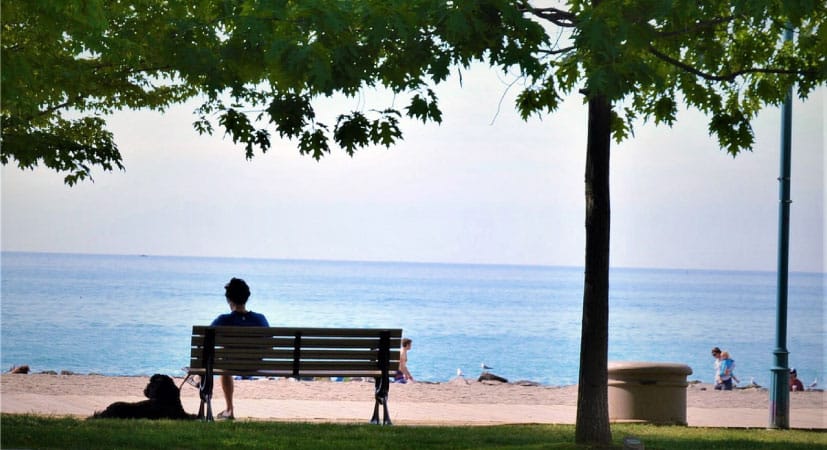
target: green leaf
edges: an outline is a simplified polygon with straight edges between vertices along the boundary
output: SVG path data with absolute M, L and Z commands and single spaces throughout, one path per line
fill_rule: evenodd
M 371 126 L 367 118 L 361 112 L 353 112 L 348 115 L 340 115 L 334 130 L 334 139 L 339 145 L 345 149 L 348 155 L 352 156 L 357 148 L 363 147 L 369 144 L 369 135 Z
M 426 100 L 422 98 L 419 94 L 416 94 L 411 100 L 409 105 L 405 108 L 409 117 L 416 118 L 420 119 L 423 123 L 426 123 L 429 111 L 428 104 Z
M 655 103 L 654 108 L 655 123 L 665 123 L 669 125 L 672 125 L 676 119 L 677 109 L 677 104 L 672 96 L 665 96 L 658 99 Z
M 614 138 L 615 142 L 619 143 L 628 138 L 631 132 L 631 128 L 629 127 L 627 122 L 622 119 L 615 111 L 612 111 L 611 116 L 611 125 L 610 125 L 612 137 Z
M 319 128 L 313 131 L 304 131 L 301 136 L 299 144 L 299 150 L 301 154 L 309 154 L 318 161 L 323 156 L 330 153 L 330 149 L 328 145 L 328 139 L 323 129 Z
M 300 95 L 287 93 L 275 96 L 268 107 L 267 112 L 270 117 L 270 122 L 275 124 L 280 136 L 291 138 L 301 135 L 305 127 L 315 116 L 314 110 L 311 105 L 309 96 L 305 95 Z
M 427 95 L 428 99 L 424 98 L 418 93 L 412 98 L 410 104 L 406 107 L 407 115 L 410 117 L 419 119 L 425 124 L 429 119 L 440 124 L 442 120 L 442 113 L 438 106 L 438 101 L 435 93 L 431 89 L 427 89 Z
M 399 127 L 398 112 L 390 110 L 384 112 L 382 119 L 378 119 L 373 122 L 371 128 L 371 140 L 373 143 L 383 145 L 387 148 L 402 138 L 402 133 Z

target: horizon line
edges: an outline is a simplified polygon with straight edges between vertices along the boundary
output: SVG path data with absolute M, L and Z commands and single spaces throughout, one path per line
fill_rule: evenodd
M 538 268 L 585 269 L 585 265 L 569 265 L 514 263 L 473 262 L 453 261 L 409 261 L 388 259 L 388 260 L 309 258 L 298 258 L 251 256 L 182 255 L 145 253 L 110 253 L 30 250 L 10 250 L 0 249 L 0 254 L 10 253 L 79 256 L 105 256 L 138 257 L 181 258 L 226 259 L 303 262 L 340 263 L 363 264 L 396 264 L 421 265 L 472 266 Z M 634 270 L 672 271 L 759 273 L 777 273 L 777 270 L 761 269 L 703 268 L 679 267 L 613 266 L 609 269 Z M 791 270 L 788 273 L 801 274 L 827 275 L 825 271 Z

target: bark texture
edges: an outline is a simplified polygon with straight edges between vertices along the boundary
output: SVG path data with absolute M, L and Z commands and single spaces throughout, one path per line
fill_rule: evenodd
M 578 396 L 576 423 L 576 442 L 580 444 L 604 445 L 611 443 L 611 432 L 609 424 L 607 382 L 609 291 L 610 194 L 609 184 L 611 121 L 611 104 L 605 96 L 596 96 L 589 100 L 588 135 L 585 177 L 586 213 L 586 253 Z

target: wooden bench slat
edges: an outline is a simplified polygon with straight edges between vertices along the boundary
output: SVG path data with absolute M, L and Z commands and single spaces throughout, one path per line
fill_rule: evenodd
M 232 337 L 216 335 L 216 347 L 266 347 L 292 349 L 295 344 L 294 338 L 286 339 L 275 339 L 267 337 Z M 334 339 L 326 339 L 302 337 L 300 346 L 303 348 L 349 348 L 378 349 L 381 341 L 377 338 L 363 339 L 344 338 Z M 398 348 L 401 344 L 401 339 L 390 339 L 389 343 L 391 348 Z M 202 342 L 193 342 L 194 346 L 201 347 L 205 344 Z
M 216 360 L 215 370 L 231 371 L 236 370 L 243 370 L 249 372 L 257 372 L 255 371 L 265 372 L 271 370 L 279 370 L 292 371 L 293 367 L 292 361 L 258 361 L 255 365 L 250 361 L 220 361 Z
M 272 370 L 281 370 L 284 372 L 278 376 L 293 377 L 293 362 L 282 361 L 263 364 L 259 361 L 253 362 L 251 361 L 246 363 L 235 363 L 231 364 L 223 363 L 215 366 L 214 372 L 217 376 L 224 373 L 235 375 L 255 375 L 268 376 Z M 368 370 L 371 372 L 371 376 L 379 376 L 382 372 L 376 366 L 376 364 L 370 364 L 364 363 L 358 366 L 353 364 L 344 365 L 328 362 L 326 363 L 318 363 L 316 366 L 300 365 L 299 370 L 299 376 L 308 376 L 307 371 L 311 370 L 324 369 L 336 374 L 330 376 L 359 376 L 353 373 Z M 203 374 L 206 369 L 202 361 L 192 361 L 187 373 L 194 374 Z M 390 372 L 393 373 L 400 368 L 398 364 L 390 366 Z
M 354 359 L 372 361 L 376 361 L 376 351 L 370 350 L 366 351 L 354 350 L 342 350 L 320 349 L 310 349 L 302 348 L 300 355 L 300 359 Z M 389 362 L 398 361 L 400 357 L 400 351 L 395 349 L 390 351 L 389 358 Z
M 351 328 L 319 328 L 287 327 L 244 327 L 222 326 L 220 327 L 214 327 L 217 335 L 233 335 L 237 336 L 252 335 L 261 335 L 266 329 L 266 334 L 277 337 L 289 337 L 294 336 L 297 332 L 301 332 L 303 336 L 312 337 L 363 337 L 367 338 L 374 337 L 380 337 L 383 332 L 389 332 L 391 338 L 401 338 L 402 334 L 402 329 L 391 329 L 373 328 L 369 329 Z M 206 326 L 193 326 L 193 335 L 198 336 L 203 336 L 210 327 Z
M 321 359 L 356 360 L 377 361 L 376 351 L 362 350 L 354 350 L 344 349 L 340 350 L 330 349 L 302 349 L 300 352 L 300 359 Z M 260 349 L 240 348 L 216 348 L 215 353 L 216 357 L 229 355 L 248 356 L 254 358 L 279 359 L 286 359 L 293 360 L 294 356 L 293 350 L 275 349 L 264 348 Z M 400 351 L 396 350 L 390 352 L 390 361 L 398 361 L 400 356 Z M 199 358 L 201 354 L 201 349 L 193 349 L 191 353 L 191 357 Z
M 284 364 L 293 365 L 295 360 L 282 358 L 278 359 L 274 358 L 262 359 L 253 355 L 234 355 L 226 357 L 217 354 L 214 364 L 216 368 L 225 368 L 232 364 L 243 364 L 251 366 L 259 365 Z M 345 358 L 325 357 L 327 358 L 304 358 L 300 360 L 299 364 L 321 363 L 333 365 L 337 364 L 344 366 L 351 364 L 361 364 L 379 368 L 377 360 Z M 198 359 L 191 359 L 192 362 L 191 367 L 195 367 L 197 361 L 197 367 L 203 367 L 203 363 Z M 391 360 L 389 363 L 389 368 L 398 367 L 398 360 Z
M 215 351 L 216 358 L 223 357 L 230 355 L 236 355 L 239 357 L 245 357 L 261 359 L 261 358 L 274 359 L 283 359 L 292 361 L 294 357 L 294 353 L 292 349 L 287 350 L 283 349 L 249 349 L 217 348 Z M 193 351 L 193 356 L 200 356 L 200 351 Z
M 253 367 L 257 366 L 264 367 L 268 367 L 274 365 L 288 365 L 292 367 L 294 364 L 294 360 L 276 359 L 264 359 L 236 357 L 230 358 L 215 358 L 214 367 L 219 368 L 227 368 L 239 365 Z M 356 366 L 380 369 L 381 367 L 377 361 L 361 360 L 324 359 L 304 359 L 299 362 L 299 367 L 308 367 L 314 365 L 318 365 L 351 367 Z
M 292 362 L 282 362 L 270 362 L 255 364 L 240 362 L 218 364 L 214 365 L 214 374 L 255 375 L 267 376 L 277 371 L 281 371 L 281 376 L 290 377 L 295 376 L 313 376 L 307 374 L 311 372 L 324 371 L 332 376 L 376 376 L 381 375 L 381 370 L 374 364 L 355 364 L 327 363 L 321 362 L 300 364 L 298 374 L 294 374 Z M 205 369 L 203 366 L 193 366 L 189 368 L 189 373 L 204 373 Z M 359 371 L 359 375 L 353 374 Z
M 258 372 L 264 373 L 274 370 L 282 370 L 289 371 L 292 375 L 293 367 L 293 361 L 251 361 L 237 360 L 221 361 L 217 360 L 214 367 L 216 372 L 220 371 L 236 373 L 233 371 Z M 376 363 L 354 361 L 348 362 L 336 361 L 338 362 L 322 361 L 301 361 L 298 368 L 299 376 L 305 371 L 322 370 L 334 372 L 339 372 L 360 371 L 380 373 L 380 369 Z
M 349 371 L 335 370 L 305 370 L 300 373 L 298 377 L 330 377 L 373 378 L 381 375 L 381 371 L 371 370 L 355 370 Z M 256 370 L 251 370 L 247 371 L 234 369 L 230 371 L 226 371 L 222 369 L 216 369 L 213 375 L 228 375 L 268 377 L 294 377 L 292 370 L 270 370 L 266 371 Z M 206 369 L 192 368 L 189 373 L 197 375 L 204 375 Z
M 344 338 L 336 339 L 325 339 L 301 337 L 301 348 L 356 348 L 375 349 L 380 346 L 380 342 L 379 338 L 361 339 Z M 295 342 L 294 338 L 279 338 L 261 337 L 257 338 L 249 337 L 239 337 L 217 336 L 217 345 L 222 346 L 255 347 L 268 347 L 290 349 L 294 347 Z M 389 343 L 391 348 L 399 348 L 401 345 L 401 339 L 391 338 Z M 204 345 L 203 338 L 197 339 L 193 339 L 192 346 L 201 348 Z

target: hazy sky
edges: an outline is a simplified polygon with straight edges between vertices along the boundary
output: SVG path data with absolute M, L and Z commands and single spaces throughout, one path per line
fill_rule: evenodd
M 587 110 L 579 95 L 570 97 L 556 113 L 523 122 L 513 109 L 516 88 L 506 92 L 508 81 L 485 68 L 476 68 L 437 88 L 445 121 L 440 125 L 404 121 L 405 140 L 391 149 L 380 147 L 359 151 L 352 159 L 339 149 L 319 162 L 298 154 L 295 142 L 277 141 L 269 152 L 246 162 L 243 150 L 221 136 L 201 137 L 192 128 L 194 103 L 166 112 L 122 112 L 109 119 L 127 171 L 94 172 L 95 181 L 67 188 L 61 175 L 44 169 L 22 171 L 10 165 L 2 168 L 2 250 L 311 259 L 528 264 L 582 266 L 584 259 L 584 171 Z M 754 124 L 757 141 L 754 151 L 732 159 L 708 135 L 706 118 L 694 111 L 682 111 L 674 128 L 640 125 L 634 138 L 612 148 L 612 266 L 626 267 L 776 270 L 780 111 L 770 108 Z M 794 103 L 790 268 L 796 271 L 824 271 L 825 104 L 823 87 L 805 103 Z M 336 113 L 354 109 L 385 108 L 393 99 L 375 92 L 358 98 L 333 101 L 319 120 L 333 126 Z

